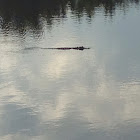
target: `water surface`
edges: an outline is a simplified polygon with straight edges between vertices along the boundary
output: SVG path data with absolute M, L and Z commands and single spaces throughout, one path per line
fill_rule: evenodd
M 22 1 L 16 0 L 0 0 L 0 94 L 0 139 L 5 140 L 89 140 L 140 140 L 140 62 L 140 53 L 140 9 L 139 0 L 118 0 L 114 1 L 94 0 L 27 0 Z M 75 47 L 82 46 L 90 49 L 82 50 L 68 50 L 46 49 L 46 48 Z

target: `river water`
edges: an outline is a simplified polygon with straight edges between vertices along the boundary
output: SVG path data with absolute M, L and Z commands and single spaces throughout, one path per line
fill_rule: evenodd
M 3 140 L 91 140 L 140 140 L 140 48 L 140 7 L 139 0 L 75 0 L 7 0 L 0 0 L 0 92 L 0 139 Z M 68 50 L 64 49 L 54 49 L 57 48 L 72 48 L 82 46 L 89 49 L 80 50 L 72 49 Z

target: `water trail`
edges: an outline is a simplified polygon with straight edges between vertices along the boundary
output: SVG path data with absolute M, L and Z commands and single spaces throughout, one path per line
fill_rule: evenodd
M 29 50 L 42 49 L 51 49 L 54 50 L 52 49 L 59 50 L 73 50 L 71 49 L 76 50 L 82 50 L 89 49 L 91 48 L 82 47 L 84 46 L 80 46 L 78 47 L 64 47 L 50 48 L 44 48 L 36 47 L 26 48 L 23 50 Z

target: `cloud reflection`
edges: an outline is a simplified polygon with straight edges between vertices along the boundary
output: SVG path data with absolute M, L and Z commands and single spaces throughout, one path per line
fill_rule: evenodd
M 11 85 L 1 90 L 1 99 L 8 100 L 2 103 L 1 114 L 1 136 L 8 135 L 10 134 L 15 136 L 21 134 L 26 133 L 27 137 L 30 135 L 42 135 L 47 128 L 50 131 L 55 129 L 59 132 L 65 124 L 68 130 L 70 124 L 69 124 L 68 120 L 71 119 L 76 123 L 72 125 L 73 129 L 78 126 L 80 127 L 90 136 L 86 130 L 90 130 L 94 134 L 95 132 L 95 138 L 102 138 L 95 130 L 101 131 L 100 133 L 104 134 L 107 140 L 107 133 L 111 134 L 111 136 L 115 138 L 115 133 L 118 132 L 120 137 L 128 137 L 127 134 L 130 130 L 132 133 L 132 138 L 135 134 L 135 132 L 131 131 L 131 125 L 129 126 L 129 130 L 125 129 L 124 135 L 118 130 L 125 126 L 115 126 L 119 124 L 123 125 L 124 122 L 135 118 L 139 120 L 140 111 L 139 110 L 139 97 L 140 87 L 139 83 L 131 83 L 131 81 L 126 82 L 122 84 L 122 81 L 116 81 L 115 77 L 107 77 L 106 70 L 104 66 L 98 65 L 99 59 L 95 56 L 93 56 L 94 52 L 89 53 L 83 52 L 81 53 L 77 52 L 75 58 L 72 58 L 74 51 L 72 51 L 68 56 L 64 58 L 63 68 L 61 70 L 59 65 L 55 65 L 55 69 L 59 71 L 59 79 L 57 73 L 52 74 L 56 76 L 50 77 L 53 71 L 42 71 L 42 69 L 50 69 L 50 66 L 53 66 L 55 62 L 59 62 L 59 58 L 61 59 L 64 55 L 64 53 L 60 53 L 54 56 L 50 55 L 43 55 L 38 57 L 41 63 L 39 71 L 34 72 L 33 68 L 38 66 L 32 63 L 34 60 L 30 54 L 27 55 L 30 60 L 27 65 L 23 60 L 17 59 L 18 62 L 16 64 L 21 64 L 26 66 L 28 68 L 26 70 L 32 71 L 32 77 L 26 78 L 27 74 L 23 75 L 24 69 L 20 69 L 20 73 L 15 77 L 13 77 Z M 73 65 L 78 67 L 73 69 L 68 67 L 71 59 L 74 59 Z M 9 67 L 9 72 L 11 73 L 18 70 L 18 65 L 17 65 L 15 70 Z M 38 87 L 36 83 L 34 86 L 34 81 L 39 81 L 40 83 Z M 40 138 L 44 140 L 48 133 Z M 23 85 L 28 82 L 28 88 Z M 110 127 L 114 127 L 116 130 L 110 130 Z M 89 60 L 88 65 L 85 59 L 86 58 Z M 39 88 L 42 83 L 44 88 Z M 139 131 L 139 127 L 135 126 L 133 127 L 137 127 L 137 131 Z M 45 62 L 41 60 L 50 60 Z M 77 130 L 74 134 L 79 133 Z M 88 72 L 85 71 L 88 67 Z M 18 125 L 15 124 L 18 120 Z M 63 123 L 66 119 L 67 122 Z M 93 64 L 93 58 L 95 63 Z M 9 60 L 7 63 L 11 63 Z M 84 124 L 86 121 L 86 127 Z M 91 138 L 94 138 L 93 134 Z M 63 137 L 60 136 L 58 139 Z M 46 67 L 44 67 L 44 62 Z M 111 132 L 106 132 L 109 130 Z M 83 66 L 87 65 L 87 67 Z M 53 80 L 49 79 L 52 78 Z M 84 128 L 87 127 L 88 129 Z M 77 137 L 74 138 L 78 139 Z
M 20 36 L 11 38 L 9 35 L 4 37 L 8 40 L 1 39 L 2 43 L 1 47 L 0 76 L 0 139 L 11 139 L 15 140 L 22 139 L 39 139 L 43 140 L 48 139 L 55 139 L 60 140 L 68 138 L 75 140 L 82 139 L 96 139 L 105 140 L 132 139 L 139 140 L 140 136 L 140 112 L 139 107 L 140 93 L 139 70 L 140 72 L 139 59 L 139 47 L 136 46 L 131 48 L 131 46 L 125 44 L 124 47 L 117 46 L 114 42 L 118 39 L 120 34 L 116 36 L 112 46 L 104 43 L 106 39 L 104 40 L 100 36 L 105 30 L 99 30 L 100 27 L 104 28 L 106 25 L 98 26 L 94 24 L 96 26 L 90 34 L 95 35 L 95 37 L 87 35 L 90 28 L 83 26 L 78 26 L 79 30 L 75 30 L 74 24 L 70 25 L 63 25 L 56 28 L 55 32 L 51 33 L 46 30 L 42 39 L 36 40 L 33 35 L 34 33 L 30 34 L 21 39 Z M 73 50 L 69 51 L 60 51 L 56 50 L 52 51 L 48 50 L 34 49 L 25 50 L 26 47 L 49 47 L 46 45 L 55 46 L 73 45 L 88 42 L 93 46 L 91 50 L 82 52 Z M 104 34 L 111 38 L 115 33 L 110 35 L 107 30 Z M 12 52 L 11 50 L 15 47 L 16 51 L 18 44 L 19 46 L 18 52 Z M 57 11 L 50 11 L 51 14 L 57 15 Z M 96 36 L 93 32 L 98 32 L 97 36 L 99 40 L 96 40 Z M 129 38 L 126 37 L 127 43 L 129 43 Z M 88 29 L 88 31 L 84 32 L 84 28 Z M 85 33 L 80 36 L 81 31 Z M 62 34 L 65 30 L 68 33 Z M 121 27 L 117 26 L 119 30 L 119 32 Z M 97 43 L 101 45 L 92 45 Z M 9 18 L 6 22 L 10 22 Z M 135 38 L 136 42 L 139 38 Z M 27 19 L 27 24 L 30 19 Z M 75 37 L 74 40 L 70 38 Z M 112 29 L 109 24 L 109 28 Z M 60 29 L 63 32 L 59 32 Z M 65 3 L 63 3 L 65 8 Z M 52 14 L 51 12 L 56 12 Z M 97 30 L 94 29 L 98 27 Z

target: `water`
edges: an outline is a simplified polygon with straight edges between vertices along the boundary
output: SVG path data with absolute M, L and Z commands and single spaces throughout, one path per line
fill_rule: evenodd
M 140 8 L 139 1 L 129 0 L 104 1 L 100 0 L 97 1 L 91 0 L 24 0 L 0 0 L 0 92 L 0 139 L 5 140 L 89 140 L 140 140 L 140 62 L 140 56 L 139 54 L 140 50 Z M 72 50 L 42 49 L 45 48 L 76 47 L 83 46 L 90 49 L 82 50 Z

